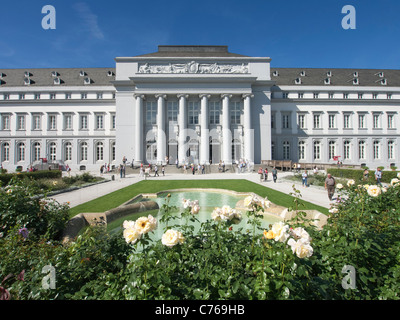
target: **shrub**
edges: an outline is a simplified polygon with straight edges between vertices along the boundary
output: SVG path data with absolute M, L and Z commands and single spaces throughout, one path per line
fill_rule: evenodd
M 54 170 L 50 171 L 42 171 L 24 172 L 20 172 L 16 174 L 14 173 L 9 173 L 1 174 L 0 176 L 0 180 L 3 184 L 4 185 L 8 184 L 12 178 L 24 179 L 25 177 L 34 179 L 34 180 L 38 179 L 42 179 L 46 178 L 53 179 L 61 178 L 62 174 L 62 172 L 58 170 Z
M 329 168 L 331 169 L 327 169 L 327 173 L 331 173 L 333 177 L 338 178 L 342 178 L 353 179 L 358 182 L 363 181 L 363 174 L 364 170 L 345 169 Z M 382 171 L 382 177 L 381 181 L 389 184 L 392 179 L 397 177 L 398 172 L 394 171 Z M 367 181 L 365 182 L 372 184 L 376 183 L 375 182 L 375 170 L 369 170 L 369 177 Z

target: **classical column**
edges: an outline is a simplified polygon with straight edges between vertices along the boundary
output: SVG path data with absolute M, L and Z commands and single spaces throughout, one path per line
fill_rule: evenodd
M 200 153 L 200 164 L 209 164 L 209 138 L 208 117 L 208 100 L 210 97 L 210 95 L 204 94 L 199 95 L 199 96 L 201 100 L 201 143 L 200 148 L 201 146 Z
M 140 165 L 143 161 L 144 160 L 143 153 L 143 147 L 144 143 L 143 136 L 143 101 L 145 98 L 145 96 L 140 94 L 134 96 L 136 100 L 135 119 L 135 143 L 134 156 L 135 164 Z
M 232 162 L 232 134 L 230 126 L 229 99 L 233 96 L 228 94 L 223 94 L 222 96 L 221 94 L 222 102 L 222 139 L 223 143 L 222 150 L 222 160 L 226 164 L 231 164 Z
M 244 138 L 244 158 L 251 163 L 254 163 L 254 132 L 252 128 L 251 121 L 251 99 L 255 96 L 252 94 L 245 94 L 242 96 L 244 100 L 244 120 L 243 124 Z
M 165 100 L 168 96 L 160 94 L 155 96 L 157 100 L 157 164 L 161 164 L 165 163 L 166 151 L 166 145 L 165 120 Z
M 177 96 L 179 100 L 179 108 L 178 123 L 179 127 L 178 148 L 178 156 L 179 164 L 182 165 L 185 163 L 186 158 L 186 154 L 187 148 L 185 147 L 187 136 L 187 100 L 189 96 L 190 95 L 184 94 L 180 94 Z

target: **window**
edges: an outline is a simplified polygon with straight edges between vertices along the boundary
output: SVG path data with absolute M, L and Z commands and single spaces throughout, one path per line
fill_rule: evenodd
M 271 114 L 271 129 L 274 129 L 275 127 L 275 115 L 273 114 Z
M 168 121 L 177 121 L 178 115 L 178 103 L 175 101 L 168 101 L 167 104 L 167 113 Z
M 298 96 L 299 99 L 303 99 L 304 97 L 304 93 L 300 92 L 299 91 Z
M 97 99 L 103 99 L 103 93 L 97 93 Z
M 84 114 L 80 115 L 80 129 L 83 130 L 87 130 L 88 128 L 88 115 Z
M 363 93 L 358 93 L 358 99 L 363 99 Z
M 34 96 L 34 100 L 40 100 L 41 96 L 40 93 L 35 93 Z
M 115 161 L 116 159 L 116 143 L 114 142 L 112 142 L 111 147 L 111 161 Z
M 188 107 L 188 124 L 192 125 L 194 124 L 198 124 L 199 122 L 199 104 L 198 102 L 190 101 Z
M 305 115 L 303 114 L 298 114 L 298 127 L 301 129 L 305 129 Z
M 64 148 L 64 161 L 71 161 L 72 159 L 72 143 L 70 142 L 66 142 Z
M 373 93 L 373 99 L 377 99 L 378 98 L 378 94 L 377 93 Z
M 50 115 L 49 118 L 49 130 L 55 130 L 57 129 L 56 124 L 56 115 Z
M 380 124 L 380 115 L 378 114 L 373 114 L 373 128 L 376 129 L 377 129 L 381 127 Z
M 290 127 L 290 116 L 287 114 L 283 114 L 282 117 L 282 128 L 285 129 L 289 129 Z
M 305 143 L 304 141 L 300 141 L 298 144 L 298 156 L 299 160 L 305 160 Z
M 4 130 L 10 130 L 10 115 L 4 114 L 2 116 L 2 121 L 1 125 L 2 125 L 1 129 Z
M 72 130 L 73 126 L 72 128 L 72 116 L 71 114 L 67 114 L 65 115 L 64 116 L 64 129 L 67 130 Z
M 289 93 L 285 92 L 283 92 L 283 99 L 288 99 L 289 95 Z
M 39 142 L 35 142 L 33 148 L 33 161 L 38 161 L 40 159 L 41 153 L 41 144 Z
M 366 128 L 365 114 L 359 114 L 358 119 L 359 128 L 362 129 Z
M 350 119 L 351 115 L 349 114 L 344 114 L 343 117 L 343 126 L 346 130 L 347 129 L 351 128 L 351 117 Z
M 392 99 L 392 94 L 390 93 L 387 94 L 387 99 Z
M 394 114 L 388 114 L 387 117 L 387 123 L 388 129 L 393 129 L 395 128 L 394 123 Z
M 319 129 L 320 127 L 320 114 L 314 114 L 313 117 L 313 121 L 314 129 Z
M 319 97 L 319 93 L 314 93 L 313 95 L 314 99 L 318 99 Z
M 2 145 L 2 161 L 10 161 L 10 147 L 8 142 L 7 142 Z
M 148 102 L 146 102 L 146 124 L 149 125 L 155 125 L 157 120 L 156 116 L 157 114 L 157 106 L 156 102 L 152 101 Z
M 320 160 L 321 156 L 321 145 L 320 141 L 314 141 L 313 147 L 314 151 L 314 160 Z
M 283 144 L 283 159 L 285 160 L 289 160 L 290 158 L 290 143 L 288 141 L 284 141 Z
M 271 142 L 271 159 L 275 159 L 275 143 L 273 142 Z
M 17 118 L 17 130 L 25 130 L 25 115 L 18 115 Z
M 233 101 L 231 102 L 230 103 L 230 108 L 231 124 L 240 124 L 241 108 L 241 104 L 242 103 Z
M 209 124 L 220 124 L 220 115 L 221 109 L 219 100 L 217 103 L 217 101 L 215 102 L 210 102 L 209 105 Z
M 18 143 L 17 148 L 17 160 L 18 162 L 23 161 L 25 161 L 25 144 L 21 142 L 22 143 Z
M 343 149 L 343 159 L 346 160 L 351 159 L 351 145 L 350 141 L 346 140 L 345 142 L 344 140 Z
M 65 93 L 65 99 L 69 100 L 69 98 L 70 100 L 72 96 L 71 93 Z
M 335 115 L 333 114 L 329 114 L 329 128 L 331 129 L 336 127 L 335 120 Z
M 19 93 L 19 100 L 25 100 L 25 94 L 21 93 L 20 95 Z
M 389 142 L 388 140 L 388 159 L 395 159 L 395 148 L 394 141 L 390 140 Z
M 103 161 L 104 151 L 103 143 L 102 142 L 98 142 L 96 145 L 96 161 Z
M 116 129 L 116 116 L 115 114 L 111 114 L 111 129 L 114 130 Z
M 359 141 L 358 146 L 359 144 L 359 159 L 366 159 L 366 144 L 364 140 L 360 140 L 362 141 Z
M 333 99 L 334 97 L 334 93 L 329 93 L 329 99 Z
M 334 141 L 329 141 L 328 148 L 328 154 L 329 160 L 333 160 L 336 155 L 336 142 Z
M 88 146 L 87 142 L 82 142 L 80 148 L 80 161 L 87 161 L 88 159 Z
M 81 99 L 87 99 L 87 93 L 81 93 Z
M 54 93 L 50 93 L 49 97 L 52 101 L 53 100 L 56 98 L 56 94 Z
M 96 128 L 97 130 L 101 130 L 104 129 L 104 115 L 102 114 L 96 114 Z
M 57 157 L 57 147 L 55 142 L 51 142 L 49 145 L 49 157 L 50 161 L 55 161 Z
M 41 130 L 41 116 L 39 115 L 33 115 L 33 121 L 32 126 L 33 130 Z
M 375 160 L 380 159 L 380 141 L 376 140 L 373 143 L 373 157 Z
M 348 93 L 343 93 L 343 99 L 348 99 L 349 95 Z

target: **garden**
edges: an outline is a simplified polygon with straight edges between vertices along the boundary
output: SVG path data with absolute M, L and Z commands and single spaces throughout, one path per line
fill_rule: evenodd
M 392 179 L 387 187 L 360 184 L 350 179 L 339 192 L 340 196 L 328 211 L 329 221 L 321 230 L 314 227 L 303 212 L 308 204 L 301 200 L 301 193 L 294 185 L 292 194 L 283 196 L 262 186 L 229 181 L 230 189 L 251 189 L 257 196 L 245 198 L 246 215 L 250 217 L 250 226 L 239 230 L 231 227 L 240 219 L 242 213 L 221 203 L 196 232 L 193 226 L 197 219 L 198 203 L 195 199 L 185 199 L 179 215 L 172 214 L 174 210 L 167 198 L 161 209 L 161 219 L 148 214 L 125 222 L 120 232 L 111 234 L 100 220 L 96 226 L 88 228 L 72 242 L 64 244 L 60 241 L 60 235 L 70 217 L 79 212 L 86 212 L 87 206 L 102 211 L 107 210 L 104 205 L 114 207 L 139 192 L 156 191 L 150 181 L 143 181 L 118 193 L 113 193 L 87 204 L 70 209 L 67 203 L 61 204 L 49 198 L 40 187 L 23 179 L 13 178 L 0 189 L 0 299 L 17 300 L 128 300 L 218 300 L 399 300 L 400 285 L 400 176 Z M 290 208 L 297 213 L 293 219 L 275 223 L 266 228 L 260 228 L 261 212 L 272 202 L 286 201 L 290 198 Z M 151 236 L 163 222 L 162 238 L 155 241 Z M 167 190 L 169 181 L 156 181 L 159 190 Z M 206 187 L 210 181 L 199 181 L 198 187 Z M 220 188 L 227 188 L 221 181 Z M 190 185 L 190 180 L 181 183 Z

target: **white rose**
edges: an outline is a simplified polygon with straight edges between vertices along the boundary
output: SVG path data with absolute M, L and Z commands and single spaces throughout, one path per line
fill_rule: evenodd
M 344 186 L 340 183 L 338 183 L 336 187 L 338 188 L 336 189 L 342 189 L 343 187 Z
M 397 175 L 397 178 L 400 179 L 400 171 Z
M 375 197 L 379 196 L 381 194 L 381 190 L 379 186 L 373 185 L 372 185 L 368 187 L 367 192 L 370 196 Z
M 307 242 L 310 242 L 311 240 L 309 233 L 303 228 L 299 227 L 295 228 L 296 229 L 291 230 L 291 234 L 296 238 L 294 239 L 302 239 Z
M 390 182 L 391 186 L 392 186 L 400 182 L 400 180 L 396 178 L 392 178 L 394 179 L 391 179 L 391 184 Z
M 194 214 L 198 214 L 200 210 L 200 206 L 198 205 L 193 205 L 191 209 L 191 213 Z
M 245 198 L 244 201 L 244 206 L 246 207 L 250 207 L 253 203 L 253 197 L 251 196 L 249 196 Z
M 274 240 L 277 241 L 284 242 L 288 239 L 289 235 L 288 233 L 289 227 L 288 225 L 283 225 L 285 224 L 281 221 L 273 224 L 271 229 L 275 236 Z
M 147 217 L 141 217 L 137 219 L 135 223 L 135 227 L 139 233 L 140 233 L 144 234 L 152 231 L 156 228 L 157 224 L 157 220 L 153 217 L 150 215 Z
M 355 184 L 355 180 L 352 179 L 347 182 L 347 186 L 349 186 L 349 187 Z
M 135 226 L 135 221 L 129 220 L 125 220 L 123 223 L 123 228 L 125 229 L 130 228 L 134 228 Z
M 294 253 L 300 258 L 310 257 L 313 253 L 313 249 L 309 243 L 303 239 L 300 239 L 296 241 L 293 239 L 289 239 L 288 244 L 289 246 L 290 244 L 293 253 Z
M 185 240 L 181 232 L 172 229 L 168 229 L 163 235 L 161 239 L 162 244 L 169 247 L 172 247 L 179 243 L 180 244 L 182 244 L 184 241 Z
M 141 235 L 136 229 L 137 228 L 131 227 L 127 227 L 129 228 L 124 229 L 123 233 L 123 237 L 124 237 L 127 243 L 131 243 L 133 244 L 139 239 Z

